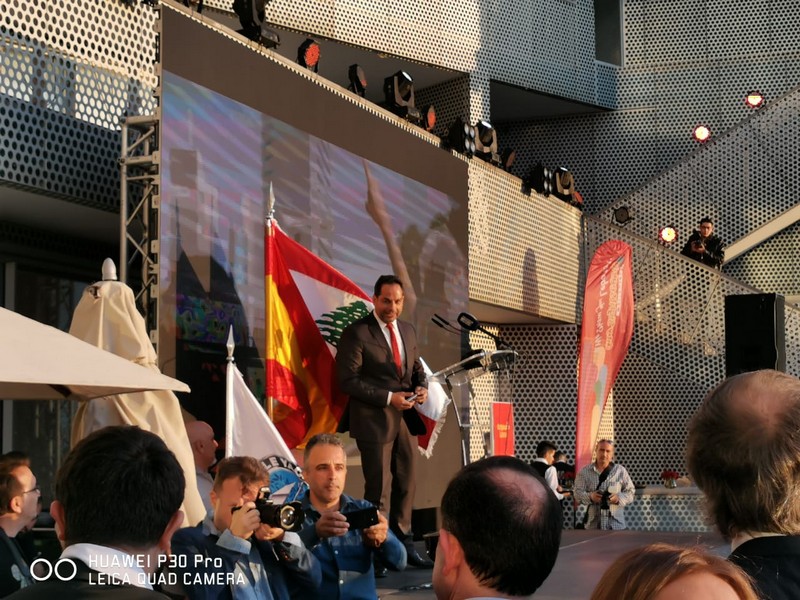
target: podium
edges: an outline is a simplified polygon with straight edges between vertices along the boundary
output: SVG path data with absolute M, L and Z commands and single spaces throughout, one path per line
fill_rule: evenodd
M 471 386 L 467 385 L 474 379 L 488 373 L 503 372 L 510 375 L 514 364 L 518 358 L 518 353 L 509 349 L 499 350 L 480 350 L 456 363 L 444 368 L 428 377 L 429 381 L 437 382 L 445 386 L 454 406 L 457 422 L 461 435 L 462 465 L 469 464 L 469 436 L 471 425 L 469 414 L 474 394 Z M 484 454 L 488 454 L 484 433 Z

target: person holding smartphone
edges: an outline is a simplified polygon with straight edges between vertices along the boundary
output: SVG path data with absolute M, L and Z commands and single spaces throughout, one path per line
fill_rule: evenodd
M 402 571 L 406 565 L 406 552 L 403 545 L 388 527 L 388 521 L 373 504 L 365 500 L 355 499 L 343 493 L 347 472 L 345 451 L 341 441 L 335 434 L 318 434 L 309 439 L 304 452 L 303 476 L 309 488 L 302 500 L 305 522 L 299 534 L 305 545 L 318 560 L 322 570 L 322 584 L 318 590 L 292 590 L 292 598 L 314 600 L 318 598 L 345 600 L 357 600 L 378 597 L 373 563 L 376 556 L 392 570 Z
M 408 564 L 420 568 L 432 568 L 433 563 L 415 551 L 411 520 L 416 488 L 417 436 L 425 434 L 426 428 L 414 406 L 427 400 L 427 379 L 420 358 L 416 331 L 413 325 L 399 319 L 404 307 L 405 297 L 403 281 L 396 275 L 382 275 L 375 282 L 373 299 L 374 311 L 345 328 L 338 344 L 336 359 L 337 377 L 341 390 L 349 396 L 348 406 L 339 424 L 338 432 L 349 431 L 359 448 L 365 484 L 364 497 L 389 516 L 390 527 L 406 548 Z M 378 576 L 385 575 L 385 569 L 379 565 Z

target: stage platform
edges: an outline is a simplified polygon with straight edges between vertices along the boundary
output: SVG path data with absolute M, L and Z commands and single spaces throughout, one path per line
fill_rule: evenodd
M 656 542 L 662 542 L 688 546 L 700 545 L 721 556 L 727 556 L 730 548 L 718 534 L 706 532 L 626 531 L 565 530 L 555 567 L 543 585 L 533 596 L 537 600 L 586 600 L 607 567 L 620 555 L 632 549 Z M 409 568 L 403 573 L 390 573 L 387 578 L 377 580 L 379 597 L 391 600 L 426 600 L 436 598 L 432 589 L 409 589 L 413 587 L 421 587 L 431 582 L 432 571 Z M 424 554 L 424 543 L 416 542 L 419 552 Z

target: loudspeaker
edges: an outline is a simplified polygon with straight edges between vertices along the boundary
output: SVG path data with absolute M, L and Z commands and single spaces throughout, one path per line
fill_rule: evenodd
M 784 297 L 776 294 L 726 295 L 725 304 L 726 376 L 763 369 L 774 369 L 780 371 L 786 371 L 785 345 Z

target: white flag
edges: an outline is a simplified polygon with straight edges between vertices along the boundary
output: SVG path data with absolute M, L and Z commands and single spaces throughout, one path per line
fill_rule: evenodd
M 251 456 L 260 460 L 266 467 L 270 474 L 270 482 L 271 498 L 277 502 L 292 501 L 304 492 L 305 485 L 300 476 L 300 470 L 289 448 L 260 404 L 247 386 L 239 369 L 232 362 L 228 364 L 228 390 L 226 424 L 226 456 Z

